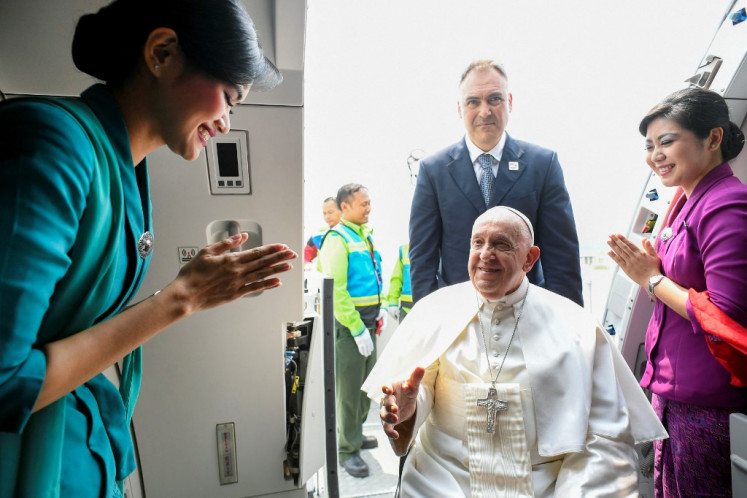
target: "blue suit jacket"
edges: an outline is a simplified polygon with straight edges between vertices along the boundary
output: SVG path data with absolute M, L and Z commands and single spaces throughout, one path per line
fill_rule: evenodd
M 472 226 L 476 218 L 487 210 L 464 139 L 421 161 L 418 178 L 411 209 L 409 226 L 411 275 L 414 302 L 440 287 L 469 280 L 468 261 Z M 556 153 L 533 144 L 512 139 L 508 134 L 491 195 L 489 206 L 505 205 L 521 211 L 532 222 L 535 232 L 535 243 L 541 250 L 540 259 L 528 275 L 531 282 L 555 292 L 583 305 L 578 240 L 571 204 L 565 185 L 562 171 Z M 518 162 L 518 169 L 509 170 L 509 162 Z

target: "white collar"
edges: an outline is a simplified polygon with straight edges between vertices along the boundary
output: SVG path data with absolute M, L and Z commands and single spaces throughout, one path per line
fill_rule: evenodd
M 529 283 L 528 279 L 525 275 L 522 281 L 517 289 L 511 293 L 508 294 L 497 300 L 488 300 L 478 293 L 479 305 L 479 309 L 483 309 L 485 308 L 492 313 L 495 309 L 503 309 L 514 306 L 522 301 L 526 293 Z
M 489 151 L 483 151 L 478 146 L 473 143 L 468 135 L 465 136 L 465 142 L 473 164 L 481 154 L 486 153 L 490 154 L 495 158 L 496 162 L 500 162 L 505 144 L 506 140 L 506 132 L 504 131 L 498 143 Z

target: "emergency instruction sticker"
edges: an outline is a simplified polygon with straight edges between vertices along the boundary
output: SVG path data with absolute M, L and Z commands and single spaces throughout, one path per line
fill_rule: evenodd
M 178 247 L 178 256 L 180 265 L 184 265 L 190 262 L 195 256 L 200 249 L 197 247 Z

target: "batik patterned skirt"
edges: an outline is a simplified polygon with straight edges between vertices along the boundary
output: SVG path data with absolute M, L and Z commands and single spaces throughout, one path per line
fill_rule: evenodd
M 653 407 L 669 434 L 669 438 L 654 442 L 655 453 L 654 470 L 655 498 L 691 497 L 732 497 L 729 428 L 729 414 L 736 412 L 745 413 L 747 407 L 736 409 L 707 408 L 665 399 L 654 394 L 652 400 Z

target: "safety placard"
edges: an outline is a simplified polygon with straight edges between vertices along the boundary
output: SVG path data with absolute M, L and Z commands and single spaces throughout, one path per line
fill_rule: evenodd
M 199 250 L 199 247 L 178 247 L 178 256 L 180 265 L 184 265 L 190 262 L 196 255 Z

